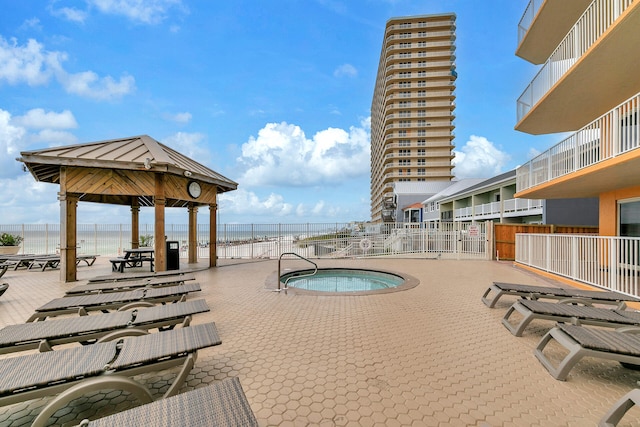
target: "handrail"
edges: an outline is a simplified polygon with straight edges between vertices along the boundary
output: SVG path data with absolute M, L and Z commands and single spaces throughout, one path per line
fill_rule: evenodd
M 293 255 L 300 259 L 308 262 L 314 265 L 314 269 L 313 273 L 296 276 L 294 276 L 298 278 L 303 277 L 312 276 L 316 274 L 318 270 L 317 264 L 302 256 L 296 253 L 292 252 L 285 252 L 280 255 L 278 261 L 278 267 L 277 276 L 278 286 L 277 291 L 284 290 L 286 291 L 288 282 L 292 277 L 287 278 L 285 282 L 285 286 L 282 290 L 280 286 L 281 268 L 281 263 L 283 256 L 288 255 Z

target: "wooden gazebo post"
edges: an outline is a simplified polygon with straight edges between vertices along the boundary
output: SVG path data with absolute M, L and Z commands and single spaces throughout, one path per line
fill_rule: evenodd
M 198 258 L 197 225 L 197 216 L 198 208 L 193 203 L 189 203 L 188 208 L 188 219 L 189 223 L 188 238 L 188 263 L 197 263 Z
M 139 248 L 139 213 L 140 209 L 138 199 L 137 197 L 134 197 L 132 201 L 131 212 L 131 248 L 135 249 Z
M 154 243 L 155 271 L 166 271 L 166 249 L 165 226 L 165 209 L 166 201 L 164 191 L 165 177 L 163 173 L 155 173 L 155 193 L 154 202 L 155 210 Z
M 60 190 L 59 194 L 60 206 L 60 261 L 60 275 L 61 281 L 66 282 L 76 281 L 77 273 L 76 259 L 77 253 L 77 210 L 78 196 L 74 194 L 67 194 L 67 171 L 66 167 L 61 167 L 60 172 Z
M 209 267 L 217 267 L 217 224 L 217 204 L 209 204 L 210 215 L 209 234 Z

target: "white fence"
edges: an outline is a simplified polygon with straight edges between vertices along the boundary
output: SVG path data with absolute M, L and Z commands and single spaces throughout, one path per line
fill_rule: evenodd
M 487 247 L 487 235 L 484 224 L 439 223 L 373 224 L 335 223 L 331 224 L 220 224 L 217 230 L 217 257 L 223 259 L 277 259 L 282 253 L 293 252 L 308 258 L 380 256 L 417 254 L 435 258 L 474 259 L 483 259 L 492 252 Z M 78 254 L 118 255 L 131 246 L 131 228 L 129 224 L 112 225 L 92 224 L 78 224 L 77 229 Z M 51 254 L 60 252 L 60 228 L 58 224 L 18 224 L 14 225 L 0 225 L 0 231 L 18 235 L 24 238 L 20 253 Z M 181 257 L 186 258 L 188 253 L 188 224 L 166 224 L 165 229 L 167 240 L 180 242 Z M 209 254 L 209 225 L 199 225 L 197 231 L 198 257 L 207 258 Z M 140 225 L 139 236 L 153 236 L 153 225 Z
M 640 296 L 639 280 L 640 276 L 640 238 L 626 237 L 544 234 L 516 234 L 516 262 L 574 280 L 606 289 L 618 291 L 629 295 Z

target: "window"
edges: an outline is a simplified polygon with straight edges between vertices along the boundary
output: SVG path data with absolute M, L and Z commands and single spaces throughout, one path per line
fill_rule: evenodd
M 400 127 L 404 127 L 411 126 L 411 120 L 399 120 L 398 124 L 399 124 Z
M 424 100 L 418 100 L 417 102 L 419 107 L 426 107 L 426 101 Z
M 411 154 L 411 150 L 409 149 L 400 149 L 399 152 L 399 156 L 410 156 Z
M 418 87 L 426 87 L 426 81 L 418 81 L 417 84 Z
M 400 140 L 399 141 L 399 146 L 404 147 L 406 146 L 407 147 L 411 145 L 410 142 L 410 140 L 404 139 Z
M 417 164 L 420 166 L 426 165 L 426 160 L 423 158 L 417 160 Z
M 411 162 L 411 160 L 409 159 L 400 159 L 399 161 L 399 165 L 402 166 L 409 166 Z
M 398 136 L 401 137 L 406 137 L 407 135 L 407 131 L 405 130 L 399 130 L 398 132 Z
M 426 130 L 422 129 L 417 131 L 417 136 L 426 136 Z
M 418 156 L 425 156 L 426 154 L 426 149 L 418 149 L 417 152 Z
M 417 145 L 420 146 L 426 146 L 426 140 L 424 139 L 418 139 L 417 141 Z
M 422 90 L 418 91 L 418 96 L 420 97 L 424 97 L 426 96 L 426 92 L 425 90 Z
M 619 236 L 626 237 L 640 237 L 640 200 L 634 200 L 632 201 L 621 201 L 619 204 Z
M 426 169 L 424 168 L 418 168 L 417 172 L 419 176 L 420 175 L 426 175 Z
M 411 82 L 407 81 L 401 81 L 403 82 L 399 82 L 398 86 L 401 88 L 410 88 L 411 86 Z

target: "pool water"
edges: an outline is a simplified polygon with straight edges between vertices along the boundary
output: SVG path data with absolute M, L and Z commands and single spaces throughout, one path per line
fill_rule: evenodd
M 323 292 L 336 292 L 341 293 L 371 291 L 394 288 L 400 285 L 404 282 L 404 278 L 391 273 L 369 270 L 343 269 L 319 269 L 315 276 L 297 277 L 298 276 L 312 273 L 312 270 L 298 271 L 286 274 L 281 277 L 281 282 L 286 283 L 288 287 L 293 287 L 298 289 Z

